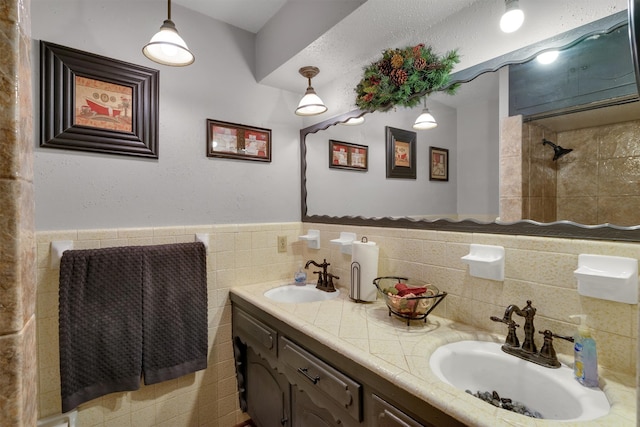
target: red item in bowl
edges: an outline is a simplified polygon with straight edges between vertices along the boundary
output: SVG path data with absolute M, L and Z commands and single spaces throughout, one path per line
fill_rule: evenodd
M 400 282 L 395 285 L 396 290 L 398 290 L 398 296 L 401 297 L 409 296 L 409 294 L 414 294 L 409 297 L 419 296 L 427 292 L 427 287 L 420 287 L 410 288 L 405 284 Z

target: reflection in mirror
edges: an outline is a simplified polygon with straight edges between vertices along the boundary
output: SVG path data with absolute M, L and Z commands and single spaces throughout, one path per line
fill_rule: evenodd
M 483 221 L 494 221 L 498 215 L 498 143 L 499 139 L 498 118 L 498 73 L 490 73 L 481 76 L 460 88 L 455 96 L 432 96 L 427 105 L 439 124 L 435 129 L 417 132 L 416 163 L 417 179 L 388 179 L 385 174 L 386 156 L 385 126 L 411 131 L 413 123 L 422 110 L 422 106 L 413 109 L 399 108 L 392 112 L 376 112 L 366 115 L 366 121 L 360 126 L 333 126 L 324 131 L 307 135 L 307 199 L 308 213 L 334 216 L 393 217 L 409 217 L 415 219 L 449 218 L 454 219 L 474 218 Z M 329 169 L 327 152 L 330 139 L 369 147 L 369 168 L 366 172 Z M 450 149 L 449 170 L 449 180 L 445 182 L 429 181 L 429 146 Z
M 561 97 L 538 99 L 526 93 L 534 78 L 526 74 L 524 80 L 515 66 L 500 67 L 510 61 L 497 59 L 455 74 L 463 84 L 456 96 L 434 94 L 428 98 L 428 106 L 438 122 L 438 128 L 417 133 L 417 179 L 385 179 L 385 155 L 384 126 L 409 130 L 423 106 L 413 109 L 396 108 L 393 112 L 367 114 L 363 126 L 332 126 L 329 120 L 301 131 L 303 150 L 303 221 L 365 224 L 401 227 L 550 235 L 629 240 L 638 240 L 638 226 L 633 231 L 619 226 L 636 226 L 640 221 L 636 212 L 640 212 L 640 126 L 636 88 L 630 95 L 628 81 L 634 77 L 628 54 L 624 73 L 611 80 L 611 69 L 601 69 L 602 59 L 580 66 L 563 64 L 568 68 L 555 73 L 568 76 L 569 90 L 532 91 L 535 96 L 562 93 Z M 328 169 L 328 139 L 368 146 L 370 168 L 365 172 Z M 450 177 L 448 182 L 428 181 L 428 151 L 430 146 L 450 149 Z M 623 37 L 629 52 L 625 12 L 602 21 L 601 28 L 586 33 L 611 32 Z M 554 151 L 543 139 L 574 150 L 553 162 Z M 595 101 L 579 91 L 588 86 L 595 92 L 609 91 L 604 100 Z M 594 227 L 575 227 L 564 220 L 585 224 L 617 224 L 603 232 L 594 231 Z M 612 92 L 610 87 L 601 87 L 603 82 L 617 84 L 625 79 L 626 92 Z M 532 59 L 531 48 L 525 48 L 526 53 L 505 54 Z M 508 104 L 522 108 L 509 118 Z M 507 102 L 508 96 L 517 92 L 520 100 Z M 611 108 L 592 110 L 595 105 L 612 104 Z M 519 79 L 524 90 L 517 91 L 513 85 Z M 590 43 L 601 36 L 596 36 L 575 45 Z M 546 83 L 549 74 L 536 77 Z M 545 51 L 544 44 L 539 44 L 537 52 Z M 534 220 L 504 225 L 522 219 Z M 633 215 L 622 217 L 624 209 Z M 576 106 L 571 99 L 581 98 Z M 344 122 L 348 114 L 337 119 Z M 542 227 L 537 223 L 551 223 Z M 482 73 L 500 69 L 495 73 Z

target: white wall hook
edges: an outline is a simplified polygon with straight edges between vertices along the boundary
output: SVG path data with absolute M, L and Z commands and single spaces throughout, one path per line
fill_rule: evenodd
M 50 249 L 50 268 L 56 269 L 60 267 L 60 261 L 64 251 L 73 249 L 74 245 L 72 240 L 60 240 L 58 241 L 52 241 Z
M 202 242 L 204 245 L 207 251 L 209 250 L 209 241 L 210 237 L 208 233 L 196 233 L 195 236 L 195 241 L 198 242 Z
M 320 249 L 320 231 L 318 230 L 313 230 L 309 229 L 306 235 L 299 236 L 299 240 L 303 240 L 307 241 L 308 247 L 311 249 Z
M 578 282 L 578 293 L 585 296 L 630 304 L 638 304 L 638 260 L 633 258 L 584 254 L 580 254 L 578 260 L 579 267 L 573 272 Z
M 504 247 L 500 246 L 470 244 L 470 254 L 461 257 L 461 261 L 469 265 L 469 272 L 472 276 L 491 280 L 504 281 L 505 252 Z
M 331 244 L 336 244 L 341 246 L 341 252 L 347 254 L 352 254 L 352 244 L 356 239 L 356 233 L 350 232 L 341 232 L 339 238 L 330 240 Z

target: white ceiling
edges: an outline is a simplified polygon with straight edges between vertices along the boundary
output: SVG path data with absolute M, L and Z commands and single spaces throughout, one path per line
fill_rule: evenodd
M 174 0 L 174 4 L 179 4 L 187 8 L 251 32 L 256 34 L 266 23 L 288 0 Z

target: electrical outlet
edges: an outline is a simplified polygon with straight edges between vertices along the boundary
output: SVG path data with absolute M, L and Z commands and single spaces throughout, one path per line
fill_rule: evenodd
M 277 244 L 278 252 L 281 253 L 286 252 L 287 250 L 287 236 L 278 236 L 277 240 Z

